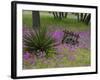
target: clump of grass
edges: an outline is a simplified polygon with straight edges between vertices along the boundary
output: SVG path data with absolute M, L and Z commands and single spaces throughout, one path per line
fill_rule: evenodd
M 23 42 L 24 40 L 24 45 L 25 45 L 28 51 L 35 52 L 36 55 L 38 55 L 42 53 L 44 54 L 44 52 L 47 56 L 49 54 L 47 53 L 51 53 L 47 51 L 52 49 L 55 42 L 53 38 L 48 34 L 47 35 L 47 31 L 46 28 L 42 28 L 38 30 L 34 30 L 33 32 L 33 30 L 25 34 L 24 37 Z

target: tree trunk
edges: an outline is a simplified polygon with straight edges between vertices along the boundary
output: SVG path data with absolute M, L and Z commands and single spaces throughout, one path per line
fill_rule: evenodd
M 83 21 L 83 13 L 81 13 L 80 16 L 81 19 L 79 20 Z
M 36 29 L 40 27 L 40 16 L 39 11 L 32 11 L 32 27 Z
M 86 21 L 86 25 L 87 23 L 88 25 L 91 19 L 91 15 L 90 13 L 87 17 Z

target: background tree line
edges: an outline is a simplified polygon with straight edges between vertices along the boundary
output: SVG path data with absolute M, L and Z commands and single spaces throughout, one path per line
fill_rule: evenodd
M 70 13 L 70 14 L 77 16 L 77 21 L 80 21 L 86 23 L 88 25 L 90 22 L 91 18 L 91 14 L 87 13 Z M 32 26 L 35 28 L 40 27 L 40 12 L 38 11 L 32 11 Z M 70 12 L 48 12 L 48 13 L 53 15 L 54 19 L 62 20 L 66 18 L 67 18 L 67 17 L 69 13 Z

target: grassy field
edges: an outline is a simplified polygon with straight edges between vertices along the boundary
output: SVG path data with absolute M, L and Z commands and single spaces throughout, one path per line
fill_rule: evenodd
M 79 67 L 90 66 L 90 54 L 89 50 L 85 49 L 78 49 L 76 52 L 75 51 L 73 55 L 69 54 L 70 55 L 66 54 L 66 52 L 69 53 L 71 53 L 67 51 L 64 53 L 65 52 L 61 53 L 63 56 L 64 57 L 59 57 L 60 53 L 59 55 L 54 54 L 50 54 L 48 59 L 46 58 L 39 58 L 35 60 L 37 61 L 33 64 L 28 63 L 24 61 L 24 64 L 23 69 L 33 69 L 37 68 L 35 69 L 44 68 L 55 68 L 59 67 L 57 68 L 64 67 Z M 69 57 L 74 57 L 75 59 L 74 60 L 70 60 Z
M 35 62 L 36 63 L 32 64 L 27 61 L 24 61 L 23 64 L 23 69 L 27 69 L 42 68 L 47 68 L 62 67 L 75 67 L 86 66 L 90 66 L 91 62 L 91 60 L 90 62 L 91 58 L 90 49 L 86 48 L 77 48 L 76 51 L 72 52 L 71 53 L 68 49 L 64 48 L 63 48 L 62 52 L 58 54 L 51 54 L 49 58 L 35 58 Z M 41 13 L 40 14 L 40 20 L 41 24 L 40 22 L 41 25 L 39 26 L 44 27 L 48 27 L 49 29 L 49 27 L 53 29 L 57 28 L 61 28 L 73 31 L 80 32 L 90 31 L 90 25 L 86 25 L 85 23 L 77 21 L 78 20 L 74 18 L 70 18 L 71 16 L 70 14 L 69 17 L 65 19 L 61 20 L 56 20 L 52 17 L 54 16 L 44 15 L 43 16 L 43 12 Z M 24 14 L 23 12 L 23 27 L 32 28 L 32 14 L 30 13 L 26 13 Z M 86 37 L 88 38 L 87 39 L 89 39 L 90 35 Z M 70 60 L 71 57 L 74 60 Z M 59 57 L 59 56 L 63 56 L 64 57 Z M 88 40 L 84 41 L 86 42 Z M 82 39 L 84 39 L 83 37 Z
M 57 27 L 63 27 L 63 28 L 77 31 L 78 30 L 83 31 L 89 29 L 90 27 L 89 26 L 91 25 L 86 25 L 85 23 L 77 21 L 77 19 L 73 18 L 75 19 L 71 18 L 69 18 L 73 15 L 69 15 L 67 16 L 71 16 L 67 18 L 62 20 L 55 20 L 52 15 L 48 16 L 50 15 L 43 15 L 43 11 L 41 14 L 40 12 L 40 23 L 41 25 L 39 26 L 44 27 L 54 27 L 52 28 Z M 32 27 L 32 14 L 31 13 L 29 14 L 23 14 L 23 24 L 28 27 Z M 48 12 L 47 14 L 49 14 Z M 34 18 L 33 17 L 33 19 L 34 19 Z

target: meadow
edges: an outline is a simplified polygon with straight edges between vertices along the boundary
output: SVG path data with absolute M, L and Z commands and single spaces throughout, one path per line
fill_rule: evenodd
M 30 45 L 28 44 L 26 44 L 30 46 L 33 47 L 37 50 L 37 52 L 32 50 L 30 51 L 29 52 L 30 48 L 27 49 L 23 47 L 23 69 L 33 69 L 50 68 L 68 67 L 79 67 L 90 66 L 91 64 L 91 58 L 90 45 L 91 47 L 90 40 L 91 33 L 90 30 L 90 24 L 85 24 L 84 22 L 78 21 L 76 16 L 70 13 L 68 14 L 67 18 L 61 19 L 63 20 L 55 19 L 54 19 L 53 15 L 47 12 L 40 12 L 40 28 L 45 27 L 47 31 L 46 32 L 54 39 L 56 43 L 60 43 L 56 46 L 51 47 L 51 45 L 49 49 L 50 50 L 46 50 L 38 52 L 39 49 L 42 49 L 40 48 L 39 47 L 43 45 L 45 44 L 47 39 L 43 40 L 45 35 L 45 33 L 41 34 L 42 30 L 38 35 L 38 36 L 39 39 L 33 39 L 37 37 L 31 38 L 31 40 L 28 36 L 27 39 L 28 39 L 32 42 L 34 40 L 38 43 L 35 47 L 30 43 Z M 31 32 L 35 30 L 32 27 L 32 16 L 31 11 L 26 11 L 28 12 L 23 12 L 23 35 L 27 33 L 27 32 Z M 70 34 L 73 32 L 73 35 L 79 34 L 78 45 L 74 45 L 74 47 L 71 43 L 71 45 L 68 43 L 67 42 L 62 44 L 61 42 L 64 35 L 64 30 Z M 38 56 L 34 54 L 39 53 L 40 55 Z M 48 40 L 48 44 L 50 44 L 50 40 Z M 25 41 L 29 43 L 26 39 Z M 38 46 L 38 47 L 38 48 L 35 48 L 36 46 Z M 32 34 L 34 35 L 34 31 Z M 74 37 L 76 36 L 71 36 Z M 40 34 L 40 38 L 39 37 Z M 37 41 L 39 40 L 39 42 Z M 44 44 L 43 42 L 44 40 Z M 47 48 L 46 46 L 45 48 Z M 30 34 L 29 35 L 30 37 Z M 24 40 L 24 37 L 23 38 Z M 51 42 L 52 44 L 52 41 Z M 38 45 L 41 45 L 39 46 Z

